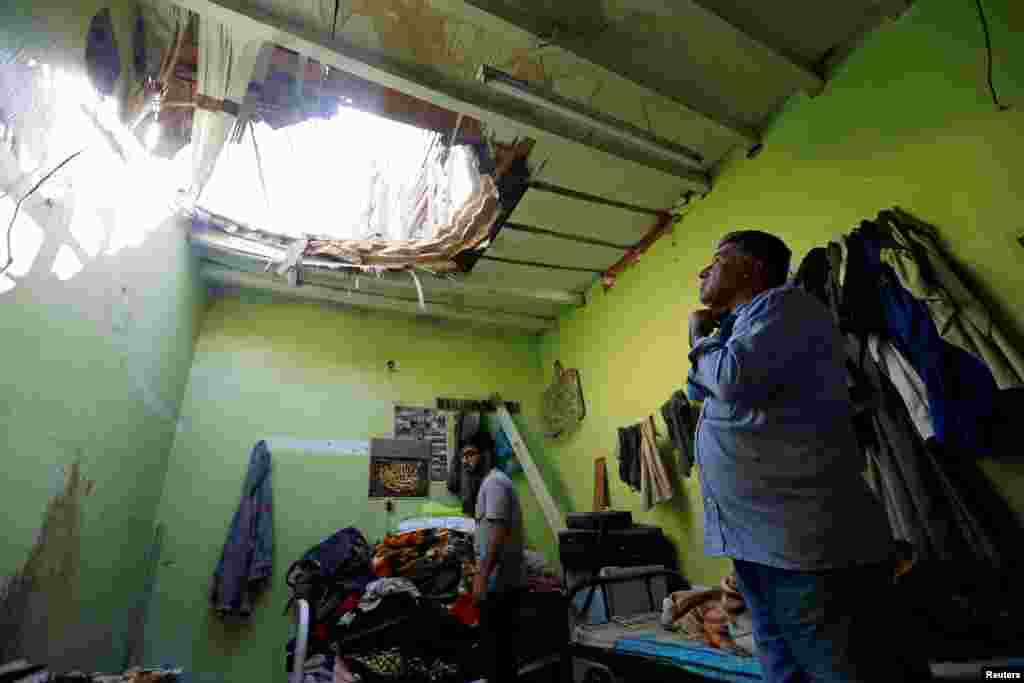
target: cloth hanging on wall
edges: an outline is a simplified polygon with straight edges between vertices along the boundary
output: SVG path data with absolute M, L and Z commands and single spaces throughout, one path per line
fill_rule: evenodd
M 858 384 L 870 394 L 868 409 L 857 416 L 858 429 L 875 469 L 880 496 L 884 502 L 895 537 L 913 544 L 918 559 L 968 562 L 980 559 L 991 567 L 1009 567 L 1010 554 L 1024 538 L 1013 514 L 974 463 L 943 447 L 934 439 L 925 440 L 920 437 L 896 389 L 885 373 L 866 351 L 857 337 L 850 335 L 848 339 L 848 355 L 858 371 Z
M 620 480 L 627 484 L 633 491 L 641 491 L 641 475 L 640 452 L 641 437 L 639 424 L 618 429 L 618 449 L 619 471 Z
M 927 439 L 935 436 L 935 431 L 928 405 L 927 389 L 921 377 L 907 359 L 889 342 L 883 340 L 875 334 L 868 337 L 868 348 L 874 360 L 890 379 L 902 398 L 917 429 L 922 438 Z
M 814 293 L 831 309 L 836 303 L 827 294 L 827 279 L 842 286 L 843 297 L 863 296 L 869 299 L 868 305 L 847 299 L 842 302 L 844 311 L 880 311 L 895 335 L 890 341 L 874 334 L 848 334 L 847 355 L 859 437 L 868 459 L 868 480 L 885 506 L 895 538 L 911 542 L 919 559 L 968 562 L 980 557 L 988 566 L 1007 566 L 1006 549 L 1018 546 L 1023 536 L 1013 514 L 970 459 L 963 457 L 964 439 L 956 446 L 944 445 L 927 436 L 938 432 L 931 407 L 936 404 L 944 415 L 955 414 L 954 420 L 973 413 L 975 426 L 980 425 L 975 406 L 945 403 L 941 398 L 950 393 L 956 402 L 961 391 L 969 397 L 965 400 L 984 403 L 984 396 L 994 392 L 994 380 L 989 376 L 980 400 L 970 392 L 977 391 L 975 379 L 966 380 L 955 371 L 957 360 L 989 374 L 978 359 L 939 338 L 925 306 L 902 287 L 887 264 L 872 261 L 871 245 L 880 244 L 872 224 L 864 223 L 857 234 L 844 242 L 852 259 L 859 260 L 863 277 L 856 287 L 846 287 L 842 280 L 842 269 L 830 248 L 827 268 L 801 267 L 798 283 Z M 929 386 L 924 374 L 918 371 L 918 364 L 925 365 L 937 375 L 938 390 Z M 933 354 L 936 361 L 925 363 L 914 355 Z M 863 333 L 865 326 L 853 320 L 852 330 Z M 913 347 L 910 356 L 903 351 L 903 344 Z M 870 273 L 879 273 L 872 288 Z M 943 382 L 959 389 L 945 390 Z M 960 436 L 961 424 L 953 429 Z M 927 403 L 921 399 L 927 391 Z
M 222 616 L 229 615 L 247 617 L 252 613 L 254 596 L 265 587 L 272 575 L 273 565 L 273 517 L 271 467 L 271 453 L 265 441 L 259 441 L 252 450 L 239 504 L 232 520 L 219 562 L 214 573 L 210 598 L 211 606 Z
M 679 471 L 682 476 L 689 477 L 695 459 L 694 444 L 696 421 L 685 391 L 680 390 L 673 393 L 672 397 L 662 406 L 661 411 L 669 432 L 669 436 L 679 455 Z
M 656 432 L 652 416 L 640 424 L 641 441 L 640 446 L 641 478 L 641 510 L 648 511 L 655 506 L 672 498 L 674 493 L 671 480 L 658 451 L 656 440 Z
M 969 352 L 985 362 L 1000 389 L 1024 385 L 1024 355 L 1017 350 L 994 322 L 986 305 L 973 294 L 955 271 L 950 260 L 941 249 L 935 229 L 897 208 L 879 213 L 879 223 L 889 228 L 895 246 L 881 248 L 880 259 L 890 265 L 903 286 L 926 305 L 942 338 L 952 344 Z
M 890 339 L 903 356 L 911 363 L 927 387 L 929 408 L 937 440 L 953 452 L 978 456 L 991 455 L 992 449 L 990 425 L 995 415 L 997 386 L 990 371 L 980 358 L 949 343 L 941 337 L 926 302 L 916 298 L 901 283 L 890 265 L 882 261 L 882 252 L 894 248 L 890 228 L 877 223 L 865 221 L 847 238 L 849 264 L 843 290 L 843 314 L 841 321 L 843 330 L 857 334 L 864 340 L 872 333 Z

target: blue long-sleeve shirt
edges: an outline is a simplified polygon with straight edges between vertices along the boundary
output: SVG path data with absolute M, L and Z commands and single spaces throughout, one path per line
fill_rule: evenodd
M 811 295 L 791 285 L 764 292 L 732 312 L 734 319 L 728 335 L 712 335 L 696 341 L 691 353 L 690 388 L 705 397 L 697 430 L 696 453 L 704 499 L 706 553 L 784 568 L 812 570 L 883 561 L 891 555 L 892 537 L 886 514 L 861 475 L 866 461 L 855 436 L 845 370 L 843 338 L 826 309 Z

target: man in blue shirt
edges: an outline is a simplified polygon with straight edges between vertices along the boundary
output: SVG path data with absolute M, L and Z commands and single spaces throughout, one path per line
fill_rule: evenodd
M 885 511 L 862 477 L 866 459 L 856 440 L 844 365 L 843 339 L 825 307 L 807 292 L 786 284 L 791 252 L 779 238 L 757 230 L 729 233 L 720 243 L 710 264 L 700 274 L 700 301 L 707 307 L 690 315 L 689 395 L 704 402 L 696 434 L 696 454 L 704 500 L 706 554 L 732 558 L 739 586 L 754 618 L 755 634 L 766 680 L 772 683 L 807 681 L 866 682 L 907 680 L 885 634 L 888 620 L 877 615 L 892 582 L 894 544 Z

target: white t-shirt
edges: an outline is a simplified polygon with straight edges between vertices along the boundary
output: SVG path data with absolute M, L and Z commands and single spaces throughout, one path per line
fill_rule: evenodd
M 502 592 L 521 587 L 525 583 L 523 553 L 523 525 L 521 508 L 512 480 L 499 469 L 495 468 L 485 478 L 481 484 L 477 498 L 475 515 L 477 522 L 475 545 L 479 566 L 483 566 L 494 529 L 499 524 L 508 528 L 511 533 L 503 545 L 501 555 L 488 583 L 488 592 Z

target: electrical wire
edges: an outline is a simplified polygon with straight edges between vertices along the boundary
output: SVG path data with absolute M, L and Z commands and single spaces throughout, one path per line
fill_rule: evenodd
M 418 296 L 420 310 L 425 313 L 427 310 L 423 289 L 420 281 L 414 269 L 407 270 L 414 281 Z
M 84 149 L 76 152 L 67 157 L 59 164 L 45 175 L 17 201 L 6 232 L 7 261 L 0 270 L 0 275 L 3 275 L 13 263 L 12 244 L 11 238 L 14 226 L 22 205 L 25 200 L 34 193 L 47 181 L 71 161 L 84 152 Z
M 984 35 L 987 58 L 987 76 L 988 84 L 993 102 L 999 111 L 1006 111 L 1010 109 L 1010 105 L 1005 105 L 1000 102 L 993 81 L 993 56 L 990 36 L 988 24 L 981 0 L 975 0 Z
M 257 163 L 257 168 L 263 192 L 265 202 L 268 213 L 268 217 L 273 221 L 273 216 L 271 207 L 270 198 L 267 185 L 261 156 L 255 135 L 255 121 L 250 121 L 248 125 L 250 131 Z

